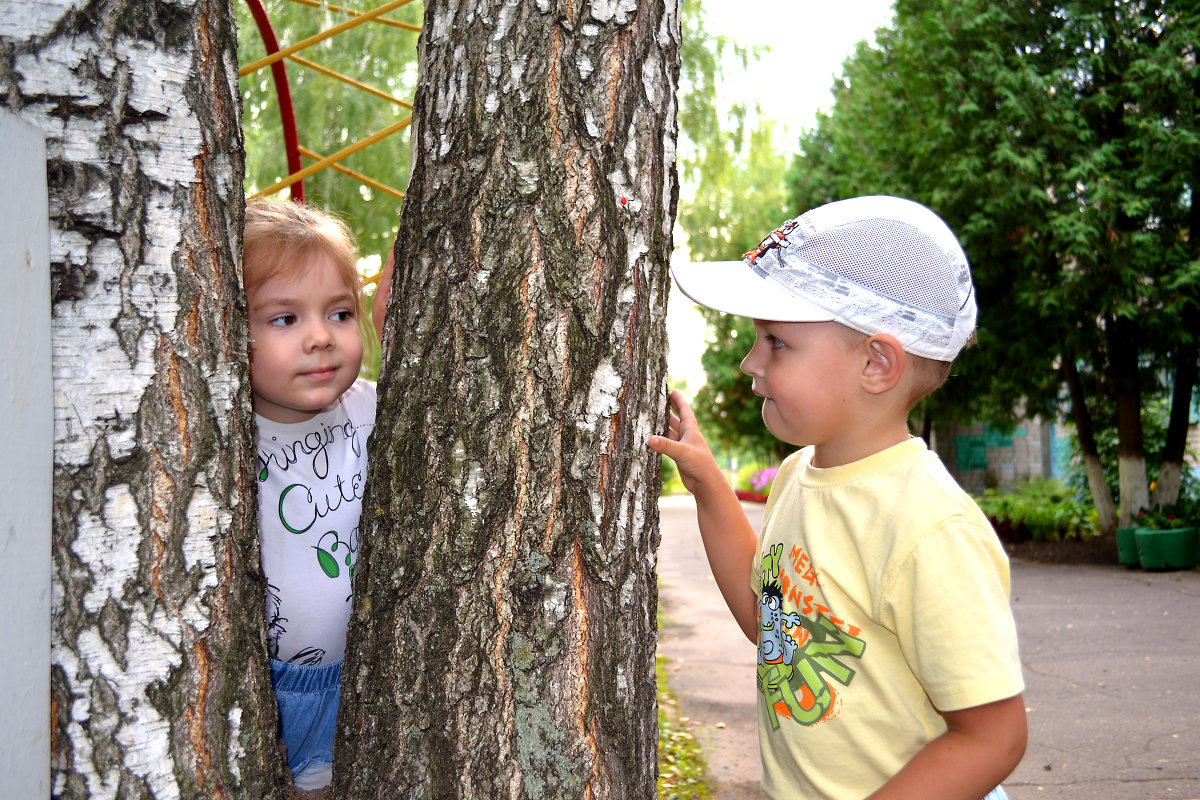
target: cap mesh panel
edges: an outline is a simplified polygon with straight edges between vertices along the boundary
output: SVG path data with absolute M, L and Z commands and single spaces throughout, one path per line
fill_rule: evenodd
M 800 246 L 800 256 L 811 263 L 912 307 L 954 317 L 959 309 L 956 271 L 944 252 L 934 241 L 917 229 L 905 223 L 883 219 L 871 219 L 830 229 L 806 238 Z M 896 268 L 901 264 L 909 265 L 902 272 Z M 913 270 L 913 264 L 923 265 L 923 269 Z

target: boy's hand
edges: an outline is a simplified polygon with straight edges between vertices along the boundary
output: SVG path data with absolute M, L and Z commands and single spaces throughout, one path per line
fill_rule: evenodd
M 757 556 L 757 536 L 704 438 L 690 407 L 678 391 L 672 391 L 670 397 L 672 409 L 667 436 L 649 436 L 648 443 L 651 450 L 674 459 L 685 487 L 695 496 L 698 525 L 713 576 L 734 618 L 750 642 L 758 643 L 758 597 L 749 587 L 752 564 Z
M 676 463 L 683 483 L 689 492 L 696 494 L 714 480 L 719 480 L 723 486 L 727 483 L 709 447 L 700 430 L 693 412 L 679 391 L 675 390 L 670 393 L 671 410 L 668 436 L 649 436 L 648 445 L 653 451 L 669 457 Z

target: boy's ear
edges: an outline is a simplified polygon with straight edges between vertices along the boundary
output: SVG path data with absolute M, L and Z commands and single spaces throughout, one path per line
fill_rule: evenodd
M 879 334 L 868 337 L 864 342 L 866 360 L 861 377 L 864 389 L 870 394 L 880 394 L 891 389 L 897 385 L 903 376 L 906 365 L 906 354 L 896 338 L 888 334 Z

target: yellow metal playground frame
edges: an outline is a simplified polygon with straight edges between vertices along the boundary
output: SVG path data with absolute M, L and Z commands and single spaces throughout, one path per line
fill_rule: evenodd
M 375 22 L 416 32 L 420 32 L 420 26 L 381 16 L 414 0 L 392 0 L 368 12 L 360 12 L 315 0 L 290 0 L 300 4 L 348 15 L 350 19 L 296 43 L 280 48 L 260 0 L 246 0 L 254 16 L 268 53 L 265 57 L 239 68 L 239 80 L 268 66 L 272 68 L 283 123 L 289 170 L 287 177 L 247 197 L 248 200 L 262 198 L 292 186 L 292 199 L 303 199 L 302 180 L 326 168 L 331 168 L 379 191 L 399 199 L 405 197 L 402 192 L 341 164 L 344 159 L 412 125 L 411 114 L 379 131 L 371 134 L 328 156 L 324 156 L 299 144 L 283 60 L 287 60 L 340 81 L 355 89 L 411 110 L 411 103 L 295 54 L 366 22 Z M 300 155 L 315 162 L 300 169 Z M 365 280 L 373 283 L 379 279 L 376 275 Z

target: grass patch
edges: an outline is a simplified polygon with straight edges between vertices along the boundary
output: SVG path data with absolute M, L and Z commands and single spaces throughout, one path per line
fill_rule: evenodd
M 658 759 L 659 774 L 657 790 L 659 800 L 711 800 L 711 789 L 706 776 L 706 763 L 696 738 L 686 729 L 686 723 L 681 719 L 677 700 L 670 688 L 665 666 L 668 660 L 661 657 L 656 657 L 656 671 L 659 710 Z

